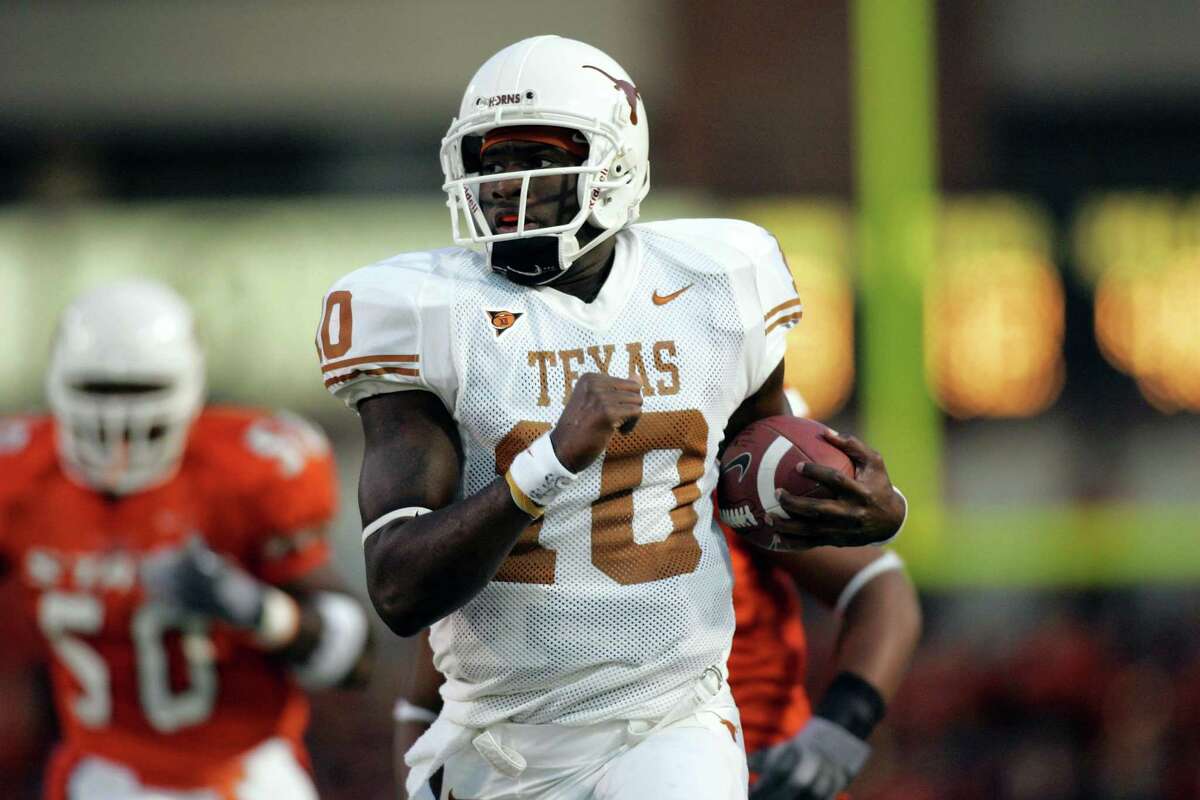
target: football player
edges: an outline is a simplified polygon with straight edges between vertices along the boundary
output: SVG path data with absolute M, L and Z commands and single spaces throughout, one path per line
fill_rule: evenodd
M 303 690 L 352 683 L 365 675 L 368 638 L 366 614 L 357 601 L 336 589 L 328 573 L 325 530 L 335 504 L 335 480 L 328 444 L 318 431 L 296 416 L 203 405 L 204 367 L 189 308 L 168 288 L 143 280 L 106 285 L 78 298 L 63 312 L 46 377 L 52 416 L 5 419 L 0 429 L 0 557 L 16 581 L 47 645 L 54 697 L 63 737 L 51 759 L 44 785 L 46 798 L 124 800 L 276 797 L 316 798 L 301 740 L 309 712 Z
M 905 575 L 902 561 L 894 553 L 874 548 L 826 548 L 786 553 L 765 551 L 727 531 L 733 574 L 733 602 L 737 623 L 729 660 L 729 683 L 739 710 L 750 766 L 759 776 L 750 793 L 751 800 L 834 800 L 860 771 L 871 752 L 866 742 L 901 680 L 920 634 L 921 614 L 915 591 Z M 402 781 L 408 772 L 402 756 L 436 719 L 442 703 L 438 691 L 443 679 L 434 667 L 426 638 L 422 636 L 403 695 L 395 704 L 395 768 Z M 807 650 L 796 587 L 816 597 L 839 615 L 841 621 L 835 655 L 835 677 L 813 713 L 805 686 Z
M 723 798 L 745 796 L 748 775 L 724 666 L 733 629 L 727 550 L 710 512 L 719 442 L 754 420 L 783 412 L 782 365 L 785 332 L 800 318 L 800 303 L 775 239 L 759 227 L 733 220 L 682 220 L 634 226 L 649 183 L 647 115 L 638 87 L 615 61 L 589 45 L 552 35 L 517 42 L 489 59 L 472 78 L 440 151 L 456 247 L 397 256 L 347 275 L 327 293 L 317 340 L 326 386 L 360 414 L 366 442 L 359 489 L 368 585 L 376 610 L 396 633 L 411 636 L 429 625 L 436 666 L 446 677 L 440 718 L 408 754 L 410 795 L 443 766 L 442 798 Z M 872 467 L 853 479 L 808 464 L 805 473 L 832 486 L 836 499 L 814 500 L 783 495 L 779 531 L 804 544 L 864 545 L 888 539 L 898 531 L 906 510 L 878 455 L 854 439 L 837 440 L 855 460 Z
M 741 714 L 750 767 L 759 776 L 750 793 L 751 800 L 834 800 L 861 770 L 871 752 L 867 741 L 904 675 L 920 634 L 921 614 L 915 591 L 906 577 L 901 559 L 891 551 L 874 548 L 821 548 L 799 552 L 766 551 L 729 532 L 728 537 L 734 576 L 733 596 L 737 625 L 729 663 L 731 689 Z M 804 686 L 807 656 L 797 586 L 837 613 L 840 622 L 834 657 L 834 678 L 813 710 Z

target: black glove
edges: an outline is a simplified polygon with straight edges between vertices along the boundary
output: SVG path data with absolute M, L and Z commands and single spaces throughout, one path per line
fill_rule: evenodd
M 212 551 L 199 536 L 193 536 L 184 546 L 156 553 L 141 564 L 142 580 L 148 595 L 153 599 L 192 614 L 219 619 L 240 628 L 257 629 L 262 621 L 265 595 L 269 587 L 232 562 Z

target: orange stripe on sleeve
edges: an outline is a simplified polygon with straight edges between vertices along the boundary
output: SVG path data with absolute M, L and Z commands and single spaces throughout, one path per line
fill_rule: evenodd
M 332 377 L 325 379 L 324 384 L 327 388 L 348 381 L 367 375 L 375 375 L 396 374 L 413 377 L 419 376 L 419 369 L 414 368 L 394 367 L 381 367 L 381 368 L 362 370 L 354 370 L 344 375 Z
M 419 355 L 369 355 L 332 362 L 323 366 L 321 371 L 326 372 L 366 363 L 414 363 L 419 362 Z
M 802 319 L 803 313 L 796 313 L 784 316 L 776 320 L 767 327 L 765 333 L 768 334 L 777 327 L 792 322 L 796 322 Z
M 801 305 L 802 301 L 798 298 L 794 298 L 781 304 L 780 304 L 766 312 L 763 318 L 764 322 L 771 318 L 775 314 L 785 309 Z

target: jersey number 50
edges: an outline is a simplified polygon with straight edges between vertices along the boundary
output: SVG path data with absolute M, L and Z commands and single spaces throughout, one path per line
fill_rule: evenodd
M 704 474 L 708 432 L 707 422 L 699 410 L 643 413 L 631 434 L 615 433 L 604 455 L 599 498 L 591 504 L 591 558 L 593 565 L 622 585 L 647 583 L 693 572 L 699 564 L 702 549 L 693 532 L 699 517 L 693 506 L 701 494 L 697 483 Z M 674 504 L 669 513 L 671 531 L 664 540 L 637 544 L 634 537 L 634 492 L 643 482 L 646 459 L 653 451 L 680 451 L 675 464 L 679 480 L 673 490 Z M 526 529 L 497 573 L 494 580 L 520 583 L 553 584 L 555 577 L 556 553 L 539 545 L 538 538 L 543 523 L 540 519 Z M 496 449 L 496 473 L 503 475 L 517 455 L 553 426 L 545 422 L 521 421 L 501 440 Z
M 157 731 L 168 733 L 205 721 L 211 714 L 217 691 L 217 677 L 212 658 L 212 645 L 207 636 L 207 625 L 199 621 L 182 622 L 175 619 L 159 604 L 141 605 L 133 616 L 131 630 L 136 655 L 139 701 L 148 723 Z M 69 669 L 82 690 L 71 703 L 75 716 L 85 726 L 95 728 L 107 725 L 113 716 L 109 666 L 97 651 L 73 634 L 97 634 L 104 625 L 104 607 L 99 598 L 85 593 L 47 592 L 40 597 L 38 610 L 39 624 L 61 662 Z M 163 639 L 167 630 L 180 630 L 183 635 L 182 649 L 187 663 L 188 688 L 180 692 L 173 691 L 170 684 L 168 659 Z

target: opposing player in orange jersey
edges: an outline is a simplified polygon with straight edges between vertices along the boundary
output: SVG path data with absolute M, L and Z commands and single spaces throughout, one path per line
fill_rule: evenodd
M 335 481 L 328 445 L 320 433 L 296 416 L 203 406 L 203 362 L 188 307 L 172 291 L 151 282 L 130 281 L 99 288 L 70 304 L 60 323 L 46 383 L 53 416 L 6 419 L 0 425 L 0 549 L 5 571 L 22 586 L 23 612 L 34 617 L 47 646 L 55 702 L 63 737 L 50 762 L 45 797 L 68 800 L 239 800 L 252 797 L 316 798 L 301 740 L 309 709 L 302 690 L 351 683 L 363 676 L 369 649 L 366 614 L 326 573 L 328 546 L 323 533 L 335 506 Z
M 751 787 L 750 800 L 834 800 L 862 768 L 871 752 L 867 740 L 902 679 L 920 634 L 921 614 L 915 593 L 896 554 L 879 548 L 824 548 L 788 553 L 763 551 L 727 531 L 734 577 L 733 589 L 736 629 L 729 664 L 731 688 L 739 707 L 750 768 L 759 778 Z M 813 709 L 804 686 L 807 652 L 797 587 L 840 614 L 833 681 Z

